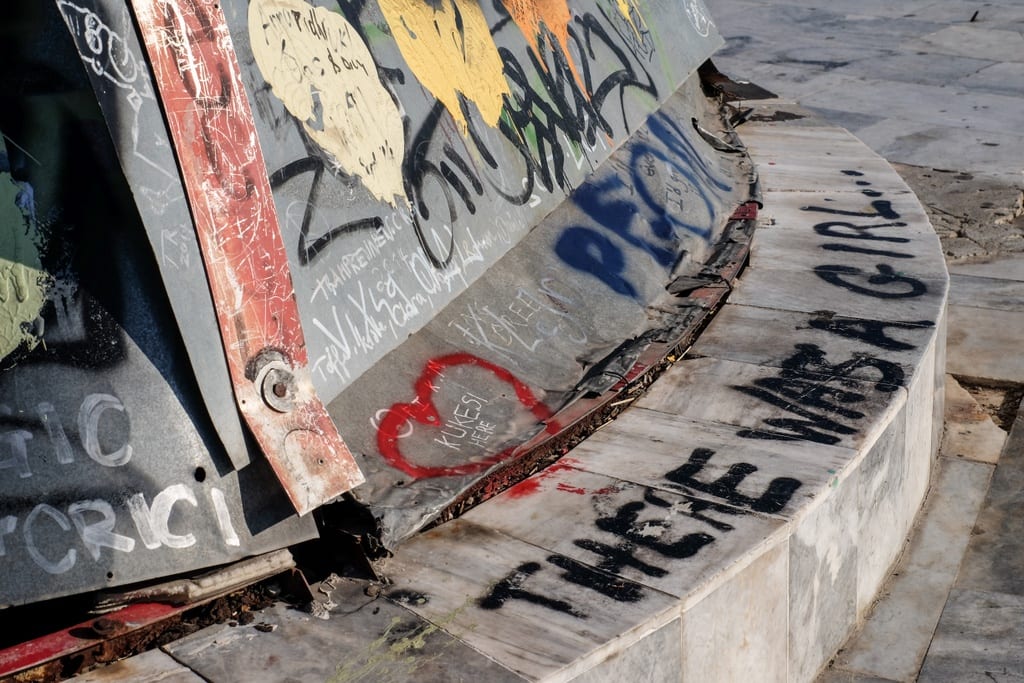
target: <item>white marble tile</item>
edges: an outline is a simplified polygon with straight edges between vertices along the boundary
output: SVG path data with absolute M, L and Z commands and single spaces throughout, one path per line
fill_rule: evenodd
M 976 591 L 953 590 L 950 595 L 927 655 L 918 680 L 924 683 L 990 683 L 994 679 L 998 681 L 1015 681 L 1024 678 L 1024 648 L 1020 647 L 1024 639 L 1024 596 Z
M 872 320 L 910 322 L 935 321 L 945 304 L 947 280 L 925 279 L 902 275 L 900 269 L 881 259 L 875 268 L 840 272 L 834 269 L 843 267 L 841 257 L 830 261 L 824 261 L 819 270 L 785 270 L 785 263 L 776 268 L 748 268 L 735 283 L 729 302 L 781 310 L 812 312 L 827 311 L 835 315 Z
M 858 448 L 871 439 L 905 400 L 905 390 L 892 386 L 846 380 L 839 374 L 827 377 L 796 376 L 784 377 L 783 370 L 709 358 L 694 358 L 680 362 L 658 380 L 637 403 L 638 407 L 680 415 L 691 419 L 737 426 L 740 437 L 773 441 L 799 439 L 832 445 Z M 693 400 L 694 387 L 700 387 L 701 401 Z M 850 358 L 841 357 L 827 360 L 839 364 Z
M 988 278 L 1020 281 L 1024 281 L 1024 257 L 1017 255 L 999 257 L 982 262 L 968 263 L 955 263 L 948 265 L 951 275 L 964 275 L 982 278 Z
M 934 232 L 900 232 L 898 228 L 855 232 L 846 228 L 832 228 L 831 236 L 822 236 L 809 229 L 805 231 L 793 225 L 792 229 L 778 229 L 774 227 L 757 231 L 754 236 L 751 266 L 755 268 L 766 267 L 778 268 L 783 264 L 791 268 L 811 270 L 825 263 L 834 263 L 864 271 L 872 269 L 880 262 L 890 263 L 903 274 L 921 279 L 937 280 L 946 277 L 946 267 L 938 237 Z M 871 235 L 874 239 L 848 236 L 851 232 L 855 235 Z M 904 241 L 880 241 L 885 238 Z M 824 221 L 818 225 L 828 226 Z
M 770 191 L 763 194 L 764 207 L 758 215 L 771 220 L 771 229 L 800 231 L 818 235 L 831 240 L 842 239 L 842 235 L 862 233 L 890 237 L 911 234 L 927 235 L 934 232 L 927 215 L 917 198 L 888 165 L 886 172 L 873 174 L 843 168 L 818 179 L 828 192 Z M 816 226 L 825 223 L 836 223 L 830 229 L 817 231 Z M 864 240 L 877 243 L 869 246 L 886 246 L 885 240 Z M 853 227 L 841 228 L 840 223 L 848 224 Z M 893 249 L 896 243 L 888 243 Z
M 958 55 L 999 62 L 1020 62 L 1024 53 L 1024 36 L 1019 31 L 1001 30 L 988 26 L 974 26 L 965 23 L 944 28 L 934 33 L 909 42 L 906 47 L 913 50 Z
M 328 597 L 335 606 L 321 618 L 282 603 L 255 613 L 252 624 L 233 626 L 222 624 L 209 627 L 164 647 L 177 659 L 201 674 L 204 680 L 220 683 L 276 683 L 280 681 L 319 683 L 326 681 L 376 681 L 382 683 L 402 683 L 409 680 L 457 680 L 461 678 L 511 683 L 524 680 L 449 635 L 436 625 L 417 616 L 400 605 L 366 594 L 367 582 L 343 579 L 331 586 L 323 584 L 317 594 Z
M 657 488 L 683 492 L 693 496 L 726 504 L 757 508 L 759 513 L 788 519 L 803 512 L 833 481 L 856 454 L 855 450 L 803 441 L 773 441 L 738 437 L 736 427 L 708 422 L 701 422 L 642 408 L 631 408 L 606 427 L 585 440 L 561 461 L 578 468 Z M 666 479 L 666 473 L 673 473 L 672 479 Z
M 683 654 L 682 679 L 684 683 L 707 681 L 786 681 L 788 669 L 787 646 L 787 628 L 789 601 L 789 547 L 786 541 L 769 549 L 724 585 L 684 612 L 683 617 Z
M 593 668 L 571 679 L 571 683 L 621 683 L 625 681 L 643 681 L 647 683 L 685 683 L 681 677 L 682 665 L 682 651 L 681 622 L 677 619 L 628 647 L 613 654 Z M 550 683 L 556 683 L 557 678 L 552 678 Z
M 206 680 L 182 665 L 160 650 L 151 650 L 108 665 L 103 665 L 90 672 L 74 677 L 76 683 L 201 683 Z
M 856 609 L 859 615 L 867 610 L 903 548 L 917 509 L 916 501 L 912 500 L 914 490 L 920 488 L 914 480 L 915 473 L 908 458 L 905 414 L 900 414 L 877 439 L 858 466 L 856 507 L 861 510 L 856 561 L 857 593 Z M 927 488 L 927 470 L 924 475 L 924 484 Z
M 675 598 L 488 529 L 459 519 L 416 536 L 398 549 L 385 570 L 392 583 L 384 593 L 489 658 L 531 680 L 541 680 L 586 657 L 600 662 L 615 652 L 623 651 L 643 636 L 677 618 L 680 609 Z
M 1020 340 L 1024 338 L 1024 312 L 1006 311 L 950 305 L 947 339 L 947 372 L 957 376 L 997 381 L 1024 382 L 1024 354 L 1020 354 Z
M 894 577 L 857 636 L 845 646 L 836 663 L 838 668 L 855 670 L 898 681 L 912 680 L 919 670 L 950 590 L 956 577 L 960 559 L 966 547 L 991 474 L 991 468 L 981 464 L 941 458 L 937 469 L 934 487 L 922 511 L 920 523 Z
M 753 514 L 749 507 L 732 506 L 662 490 L 654 490 L 628 482 L 578 470 L 560 462 L 466 513 L 461 519 L 564 556 L 680 598 L 687 597 L 753 551 L 782 527 L 783 522 Z
M 980 69 L 973 73 L 957 80 L 958 85 L 974 91 L 1014 96 L 1018 96 L 1024 89 L 1024 63 L 1019 61 L 994 64 Z
M 951 274 L 950 280 L 949 304 L 1007 311 L 1024 312 L 1024 281 L 1012 280 L 956 274 Z
M 1020 149 L 1024 148 L 1024 136 L 1020 130 L 1000 131 L 974 127 L 969 116 L 963 122 L 943 125 L 929 121 L 919 121 L 896 118 L 886 118 L 876 123 L 857 129 L 857 135 L 875 151 L 890 161 L 930 168 L 948 169 L 952 168 L 977 174 L 985 174 L 1012 183 L 1020 181 Z
M 806 107 L 820 106 L 866 113 L 885 112 L 888 118 L 939 126 L 962 128 L 966 125 L 978 130 L 1016 134 L 1024 127 L 1024 110 L 1020 107 L 1018 98 L 972 92 L 962 88 L 943 87 L 869 79 L 842 83 L 799 97 Z M 1024 41 L 1018 34 L 1018 40 Z
M 812 345 L 824 352 L 826 358 L 848 359 L 859 355 L 886 368 L 887 373 L 902 376 L 896 383 L 905 383 L 915 372 L 928 345 L 938 334 L 933 326 L 890 323 L 801 312 L 784 311 L 728 303 L 716 316 L 691 349 L 691 354 L 772 367 L 788 367 L 798 345 Z M 881 380 L 894 381 L 869 362 L 857 367 L 849 367 L 850 376 L 863 381 L 874 382 Z
M 856 622 L 858 529 L 861 515 L 866 512 L 857 507 L 857 476 L 855 472 L 847 479 L 840 482 L 825 502 L 800 521 L 790 541 L 789 681 L 810 681 L 819 673 L 846 639 Z

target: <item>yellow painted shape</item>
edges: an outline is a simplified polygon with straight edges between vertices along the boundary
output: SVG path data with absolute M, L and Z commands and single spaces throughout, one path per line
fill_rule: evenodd
M 641 28 L 646 28 L 646 25 L 635 0 L 616 0 L 617 7 L 620 13 L 631 25 L 638 40 L 640 37 L 640 32 Z M 634 20 L 634 16 L 640 21 L 640 27 Z
M 565 0 L 502 0 L 504 6 L 524 35 L 539 60 L 541 59 L 540 45 L 541 25 L 545 26 L 556 39 L 582 92 L 587 93 L 582 80 L 573 62 L 568 43 L 569 39 L 568 29 L 571 18 L 570 10 Z
M 503 96 L 510 95 L 509 85 L 504 77 L 502 63 L 485 18 L 477 0 L 379 0 L 379 5 L 406 62 L 421 84 L 446 107 L 463 133 L 467 131 L 467 123 L 462 113 L 459 98 L 460 94 L 477 107 L 484 121 L 492 127 L 497 125 L 503 109 Z
M 389 92 L 380 82 L 373 57 L 359 35 L 343 16 L 300 0 L 253 0 L 249 6 L 249 31 L 253 54 L 264 78 L 289 112 L 301 122 L 306 133 L 327 155 L 336 168 L 359 177 L 372 194 L 379 199 L 394 204 L 396 195 L 406 201 L 401 170 L 404 154 L 404 134 L 400 112 Z
M 38 321 L 45 302 L 51 278 L 42 268 L 33 226 L 17 203 L 19 188 L 8 173 L 0 173 L 0 360 L 6 357 L 24 343 L 31 350 L 39 343 L 42 326 Z

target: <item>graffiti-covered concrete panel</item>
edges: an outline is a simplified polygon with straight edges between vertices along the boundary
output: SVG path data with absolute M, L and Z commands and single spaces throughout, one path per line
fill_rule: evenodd
M 303 540 L 316 532 L 307 512 L 352 487 L 351 498 L 377 517 L 384 545 L 391 548 L 427 523 L 469 487 L 521 456 L 524 442 L 568 427 L 564 410 L 620 382 L 654 340 L 670 342 L 682 304 L 666 289 L 674 282 L 715 282 L 708 265 L 720 252 L 734 208 L 749 200 L 753 174 L 715 99 L 706 95 L 696 71 L 722 42 L 702 1 L 283 0 L 55 0 L 19 11 L 5 29 L 4 137 L 0 201 L 0 476 L 0 559 L 19 577 L 43 569 L 45 582 L 4 582 L 0 604 L 12 604 L 185 572 Z

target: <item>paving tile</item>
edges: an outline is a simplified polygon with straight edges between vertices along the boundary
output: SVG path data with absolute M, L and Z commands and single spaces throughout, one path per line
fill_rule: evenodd
M 824 237 L 814 232 L 811 225 L 787 229 L 766 228 L 758 230 L 754 235 L 752 256 L 750 262 L 752 267 L 775 267 L 783 263 L 790 267 L 811 270 L 825 263 L 838 263 L 842 266 L 856 268 L 862 271 L 874 268 L 882 259 L 893 264 L 903 274 L 917 278 L 935 280 L 945 278 L 947 273 L 939 239 L 934 232 L 923 233 L 891 228 L 854 232 L 845 226 L 833 228 L 833 234 L 869 235 L 873 240 L 860 237 Z M 829 229 L 829 222 L 823 221 L 817 224 Z M 775 217 L 777 226 L 787 225 Z
M 642 681 L 652 683 L 682 683 L 681 674 L 682 653 L 681 622 L 677 619 L 625 649 L 612 655 L 592 669 L 571 679 L 571 683 L 621 683 L 625 681 Z
M 892 190 L 910 191 L 898 177 L 894 177 L 888 164 L 849 133 L 833 126 L 820 128 L 800 127 L 789 129 L 755 125 L 745 125 L 739 129 L 740 136 L 758 167 L 758 172 L 763 191 L 835 191 L 838 182 L 841 187 L 848 185 L 851 191 L 857 190 L 849 176 L 843 176 L 842 171 L 859 171 L 868 177 L 887 182 Z
M 1024 145 L 1024 137 L 1019 130 L 995 131 L 973 126 L 968 116 L 964 122 L 945 124 L 890 116 L 874 124 L 857 129 L 856 134 L 875 151 L 890 161 L 930 168 L 948 169 L 952 168 L 977 174 L 986 174 L 1013 183 L 1020 180 L 1019 151 Z
M 1019 96 L 1024 90 L 1024 63 L 1017 61 L 994 64 L 960 79 L 957 84 L 974 91 L 985 92 L 1014 96 Z
M 930 235 L 934 232 L 928 217 L 919 201 L 891 167 L 887 166 L 884 174 L 859 173 L 852 170 L 824 171 L 819 177 L 820 186 L 827 188 L 827 192 L 799 191 L 769 191 L 764 193 L 764 209 L 760 212 L 771 221 L 771 229 L 806 232 L 831 241 L 857 239 L 851 235 L 878 235 L 882 237 L 896 237 L 908 235 Z M 888 246 L 892 248 L 901 243 L 883 239 L 868 239 L 861 237 L 862 241 L 876 243 L 867 246 Z M 829 223 L 828 229 L 817 229 L 818 225 Z
M 972 129 L 1013 134 L 1017 134 L 1024 125 L 1024 112 L 1019 105 L 1019 98 L 972 92 L 964 88 L 944 87 L 870 79 L 847 82 L 799 97 L 807 107 L 821 106 L 871 114 L 883 110 L 889 118 L 925 123 L 935 126 L 963 127 L 968 124 Z M 966 55 L 988 59 L 988 56 Z M 1016 40 L 1024 42 L 1019 33 Z
M 1024 677 L 1024 596 L 980 591 L 954 590 L 950 594 L 918 679 L 922 683 L 945 683 L 1017 681 Z
M 759 513 L 789 519 L 806 511 L 805 507 L 835 482 L 837 476 L 856 455 L 854 450 L 804 441 L 775 441 L 740 438 L 733 426 L 691 420 L 644 408 L 630 408 L 609 425 L 575 447 L 570 455 L 562 459 L 575 467 L 656 488 L 680 492 L 729 505 L 757 506 Z M 664 475 L 672 472 L 672 480 Z
M 786 681 L 788 672 L 787 649 L 787 631 L 782 626 L 787 623 L 789 602 L 789 547 L 786 541 L 766 551 L 730 581 L 684 612 L 683 617 L 683 650 L 682 681 Z M 620 680 L 649 680 L 637 677 Z
M 585 670 L 632 645 L 643 636 L 675 619 L 680 614 L 676 599 L 657 591 L 599 571 L 595 568 L 459 519 L 417 535 L 398 549 L 386 568 L 393 582 L 385 594 L 498 663 L 530 679 L 542 679 L 577 663 Z
M 859 520 L 864 511 L 857 508 L 857 474 L 853 473 L 833 490 L 825 502 L 801 520 L 790 541 L 789 680 L 798 681 L 813 680 L 848 636 L 856 621 L 857 581 L 856 577 Z
M 1024 382 L 1024 354 L 1020 353 L 1019 339 L 1024 339 L 1024 312 L 1007 311 L 952 305 L 948 307 L 949 319 L 947 337 L 947 372 L 954 375 L 978 379 L 1015 382 Z
M 562 461 L 464 514 L 464 520 L 573 559 L 680 598 L 687 597 L 752 552 L 784 525 L 780 520 L 768 519 L 752 512 L 749 506 L 733 505 L 650 488 L 569 467 Z
M 906 47 L 913 50 L 959 55 L 1000 62 L 1022 61 L 1024 53 L 1024 35 L 1017 31 L 1001 30 L 986 26 L 972 26 L 968 24 L 961 24 L 947 27 L 939 31 L 908 43 Z
M 141 654 L 95 669 L 90 672 L 77 676 L 73 680 L 79 683 L 202 683 L 204 679 L 160 650 L 151 650 Z
M 995 464 L 1007 439 L 1007 433 L 998 427 L 989 415 L 959 383 L 950 375 L 946 375 L 945 398 L 946 402 L 944 434 L 941 449 L 942 455 Z
M 837 669 L 829 669 L 816 679 L 816 683 L 897 683 L 894 681 L 865 674 Z
M 1024 312 L 1024 281 L 1000 279 L 959 274 L 951 274 L 949 304 L 1008 311 Z
M 796 345 L 812 345 L 830 359 L 860 357 L 866 361 L 860 365 L 852 364 L 848 371 L 848 377 L 870 382 L 886 379 L 885 375 L 903 374 L 897 384 L 903 384 L 918 370 L 923 352 L 937 333 L 933 326 L 885 324 L 876 321 L 800 312 L 785 311 L 728 303 L 716 316 L 691 349 L 690 354 L 778 368 L 792 367 Z
M 800 439 L 830 445 L 857 448 L 873 439 L 879 428 L 904 404 L 905 390 L 893 386 L 862 383 L 847 379 L 840 373 L 827 377 L 792 375 L 782 370 L 708 358 L 693 358 L 678 363 L 660 378 L 637 403 L 638 407 L 679 415 L 690 419 L 738 426 L 738 436 L 754 440 L 785 441 Z M 692 387 L 701 387 L 701 401 L 692 400 Z M 827 360 L 837 364 L 850 359 L 841 357 Z
M 968 77 L 994 64 L 992 60 L 934 53 L 923 53 L 915 51 L 899 51 L 882 60 L 852 62 L 839 70 L 841 74 L 882 80 L 938 86 L 943 86 L 959 81 L 964 87 L 971 88 Z
M 779 310 L 800 311 L 811 313 L 826 311 L 833 315 L 879 321 L 916 322 L 937 320 L 945 304 L 947 280 L 916 278 L 902 275 L 898 267 L 881 258 L 875 268 L 837 273 L 836 268 L 842 266 L 842 257 L 822 262 L 821 270 L 787 270 L 784 263 L 771 267 L 748 268 L 735 283 L 729 302 Z
M 920 523 L 895 574 L 857 636 L 845 645 L 835 664 L 835 668 L 866 673 L 885 679 L 900 681 L 912 680 L 919 670 L 946 600 L 955 580 L 960 559 L 969 539 L 974 520 L 987 488 L 991 468 L 983 464 L 940 458 L 933 489 L 922 511 Z
M 1019 415 L 1011 431 L 1009 438 L 993 474 L 984 508 L 978 517 L 976 529 L 964 558 L 957 584 L 958 588 L 1008 593 L 1024 596 L 1024 547 L 1024 496 L 1024 421 Z
M 968 263 L 953 263 L 948 266 L 951 275 L 963 275 L 976 277 L 1020 281 L 1024 281 L 1024 257 L 1014 256 L 999 257 L 982 262 Z
M 205 680 L 227 683 L 232 681 L 259 683 L 293 682 L 398 683 L 410 680 L 491 680 L 509 683 L 524 680 L 478 653 L 403 607 L 381 598 L 371 598 L 364 595 L 365 582 L 341 580 L 329 596 L 336 605 L 325 620 L 280 604 L 258 613 L 252 625 L 215 625 L 165 647 L 171 655 L 201 674 Z

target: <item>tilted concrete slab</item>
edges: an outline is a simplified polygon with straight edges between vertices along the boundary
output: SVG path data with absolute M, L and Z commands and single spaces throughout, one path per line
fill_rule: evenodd
M 947 277 L 939 270 L 927 280 L 902 275 L 882 260 L 857 286 L 878 289 L 903 284 L 898 298 L 858 294 L 841 278 L 822 277 L 811 267 L 750 268 L 741 276 L 739 290 L 688 358 L 679 361 L 624 413 L 555 464 L 451 522 L 412 537 L 386 565 L 388 607 L 409 611 L 522 679 L 550 681 L 599 681 L 620 679 L 634 662 L 644 661 L 647 680 L 812 681 L 866 612 L 903 544 L 926 490 L 938 440 L 934 417 L 941 414 Z M 820 216 L 798 210 L 781 236 L 794 235 L 794 247 L 806 248 Z M 850 177 L 837 173 L 837 193 L 817 192 L 819 200 L 850 201 Z M 905 192 L 898 198 L 915 224 L 924 216 Z M 928 260 L 937 243 L 923 239 L 912 243 Z M 865 173 L 865 180 L 885 187 L 885 179 Z M 926 225 L 913 225 L 908 233 L 926 235 Z M 190 658 L 181 647 L 174 654 L 187 665 Z M 788 290 L 771 284 L 790 276 Z M 877 159 L 864 147 L 857 158 Z M 878 198 L 857 195 L 861 204 Z

